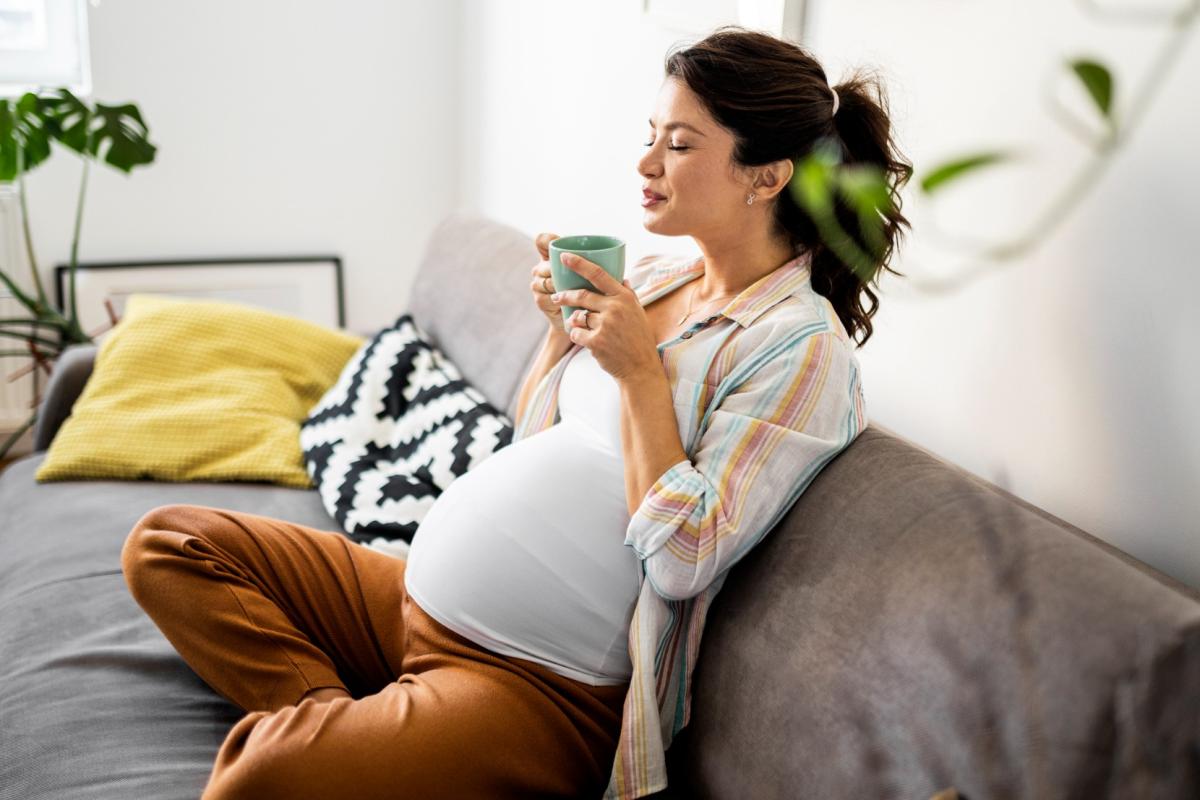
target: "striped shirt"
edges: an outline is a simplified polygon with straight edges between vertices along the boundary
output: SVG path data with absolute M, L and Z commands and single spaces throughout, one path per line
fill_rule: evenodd
M 771 531 L 824 466 L 851 443 L 867 425 L 859 367 L 852 342 L 829 301 L 811 289 L 809 253 L 804 253 L 764 276 L 716 312 L 657 346 L 670 384 L 686 458 L 668 468 L 647 492 L 629 521 L 624 542 L 639 556 L 640 588 L 628 634 L 633 677 L 624 704 L 621 732 L 605 800 L 632 800 L 667 787 L 665 750 L 690 719 L 692 678 L 707 611 L 732 567 Z M 643 307 L 704 273 L 703 258 L 652 255 L 640 259 L 627 276 Z M 538 384 L 514 427 L 514 443 L 558 423 L 557 391 L 565 367 L 583 346 L 575 344 Z

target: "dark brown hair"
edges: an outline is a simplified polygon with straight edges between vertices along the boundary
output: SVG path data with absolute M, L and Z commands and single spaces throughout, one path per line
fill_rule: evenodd
M 901 275 L 887 265 L 903 226 L 912 228 L 900 211 L 899 188 L 912 176 L 912 166 L 902 159 L 893 141 L 885 91 L 879 78 L 861 69 L 834 87 L 839 95 L 839 109 L 831 118 L 833 98 L 824 69 L 803 47 L 795 43 L 735 25 L 720 26 L 702 40 L 666 55 L 665 75 L 683 80 L 711 116 L 734 136 L 733 162 L 740 167 L 755 167 L 785 158 L 802 159 L 824 140 L 841 147 L 841 164 L 872 164 L 882 171 L 893 207 L 881 213 L 883 248 L 865 246 L 856 211 L 837 196 L 834 209 L 838 223 L 865 252 L 879 259 L 863 278 L 824 244 L 814 221 L 786 188 L 777 195 L 774 211 L 776 234 L 787 238 L 796 253 L 812 250 L 811 279 L 813 289 L 829 299 L 852 340 L 861 331 L 860 349 L 872 335 L 871 318 L 878 308 L 878 299 L 869 284 L 877 284 L 881 268 Z M 864 308 L 861 295 L 865 295 L 870 307 Z

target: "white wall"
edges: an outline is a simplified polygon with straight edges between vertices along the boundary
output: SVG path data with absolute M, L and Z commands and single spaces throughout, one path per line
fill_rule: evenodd
M 1192 46 L 1166 81 L 1141 126 L 1087 199 L 1033 255 L 945 297 L 922 294 L 891 274 L 885 275 L 873 338 L 860 352 L 869 417 L 1182 580 L 1200 586 L 1200 421 L 1200 375 L 1193 349 L 1200 335 L 1200 305 L 1192 289 L 1197 262 L 1191 242 L 1200 166 L 1191 143 L 1200 138 L 1200 56 Z M 1035 157 L 956 189 L 934 208 L 908 192 L 905 209 L 915 226 L 894 268 L 913 275 L 943 274 L 960 267 L 960 259 L 939 245 L 931 222 L 956 233 L 1006 238 L 1025 229 L 1084 154 L 1079 144 L 1054 127 L 1042 105 L 1046 77 L 1061 59 L 1081 53 L 1103 55 L 1117 72 L 1118 104 L 1141 76 L 1163 33 L 1157 29 L 1101 25 L 1081 17 L 1076 4 L 919 2 L 899 4 L 867 0 L 813 1 L 806 40 L 836 83 L 853 64 L 876 66 L 887 83 L 900 145 L 921 174 L 937 161 L 982 147 L 1034 147 Z M 464 52 L 462 202 L 528 232 L 607 233 L 627 239 L 631 258 L 650 252 L 697 252 L 691 240 L 653 236 L 641 229 L 639 159 L 667 47 L 687 34 L 658 28 L 641 18 L 641 2 L 467 2 Z
M 1037 252 L 949 297 L 933 297 L 906 290 L 903 280 L 892 281 L 881 305 L 878 339 L 862 350 L 870 413 L 931 449 L 1182 580 L 1200 586 L 1200 404 L 1200 372 L 1193 348 L 1200 337 L 1200 301 L 1191 290 L 1198 263 L 1192 243 L 1200 165 L 1192 144 L 1200 135 L 1200 51 L 1190 46 L 1161 85 L 1143 120 L 1091 192 Z M 1011 238 L 1035 220 L 1088 155 L 1082 146 L 1052 121 L 1042 100 L 1048 75 L 1061 74 L 1060 95 L 1071 100 L 1074 86 L 1057 64 L 1080 53 L 1101 58 L 1116 72 L 1118 107 L 1122 109 L 1166 36 L 1164 29 L 1105 24 L 1081 14 L 1077 4 L 997 3 L 967 5 L 940 0 L 901 5 L 847 0 L 815 4 L 812 38 L 835 65 L 867 60 L 887 66 L 903 99 L 899 123 L 918 166 L 967 149 L 1012 145 L 1032 153 L 1030 161 L 948 196 L 936 209 L 937 227 L 992 238 Z M 898 268 L 906 272 L 945 273 L 962 265 L 921 228 L 936 217 L 928 205 L 914 224 L 913 244 Z
M 695 252 L 693 240 L 652 235 L 642 229 L 642 180 L 635 167 L 648 135 L 647 120 L 660 84 L 664 51 L 681 34 L 642 24 L 642 0 L 560 3 L 541 0 L 518 2 L 467 0 L 464 22 L 462 204 L 533 234 L 546 230 L 564 235 L 602 232 L 626 239 L 628 256 L 650 252 Z
M 127 175 L 104 165 L 90 170 L 79 260 L 337 254 L 343 258 L 348 329 L 372 330 L 390 323 L 406 308 L 409 283 L 430 228 L 456 204 L 459 142 L 459 2 L 401 3 L 373 0 L 334 4 L 308 0 L 209 0 L 200 4 L 158 0 L 105 0 L 89 10 L 94 99 L 107 104 L 137 103 L 159 149 L 155 163 Z M 68 262 L 81 162 L 72 152 L 56 147 L 56 156 L 28 176 L 30 214 L 38 257 L 52 299 L 53 265 Z

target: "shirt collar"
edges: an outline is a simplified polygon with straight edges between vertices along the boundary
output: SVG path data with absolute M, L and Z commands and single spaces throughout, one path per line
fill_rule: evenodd
M 809 291 L 810 283 L 811 251 L 805 251 L 761 278 L 732 299 L 717 313 L 733 320 L 746 329 L 769 309 L 789 296 L 803 296 Z M 672 261 L 656 270 L 639 294 L 640 304 L 644 306 L 704 273 L 703 256 L 683 262 Z

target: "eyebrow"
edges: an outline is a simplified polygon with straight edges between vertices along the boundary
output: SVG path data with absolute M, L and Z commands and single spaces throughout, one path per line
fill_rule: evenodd
M 679 121 L 666 123 L 664 126 L 664 131 L 669 132 L 677 128 L 683 128 L 691 131 L 702 137 L 706 135 L 695 127 L 687 123 Z M 655 125 L 653 119 L 647 120 L 652 128 Z

